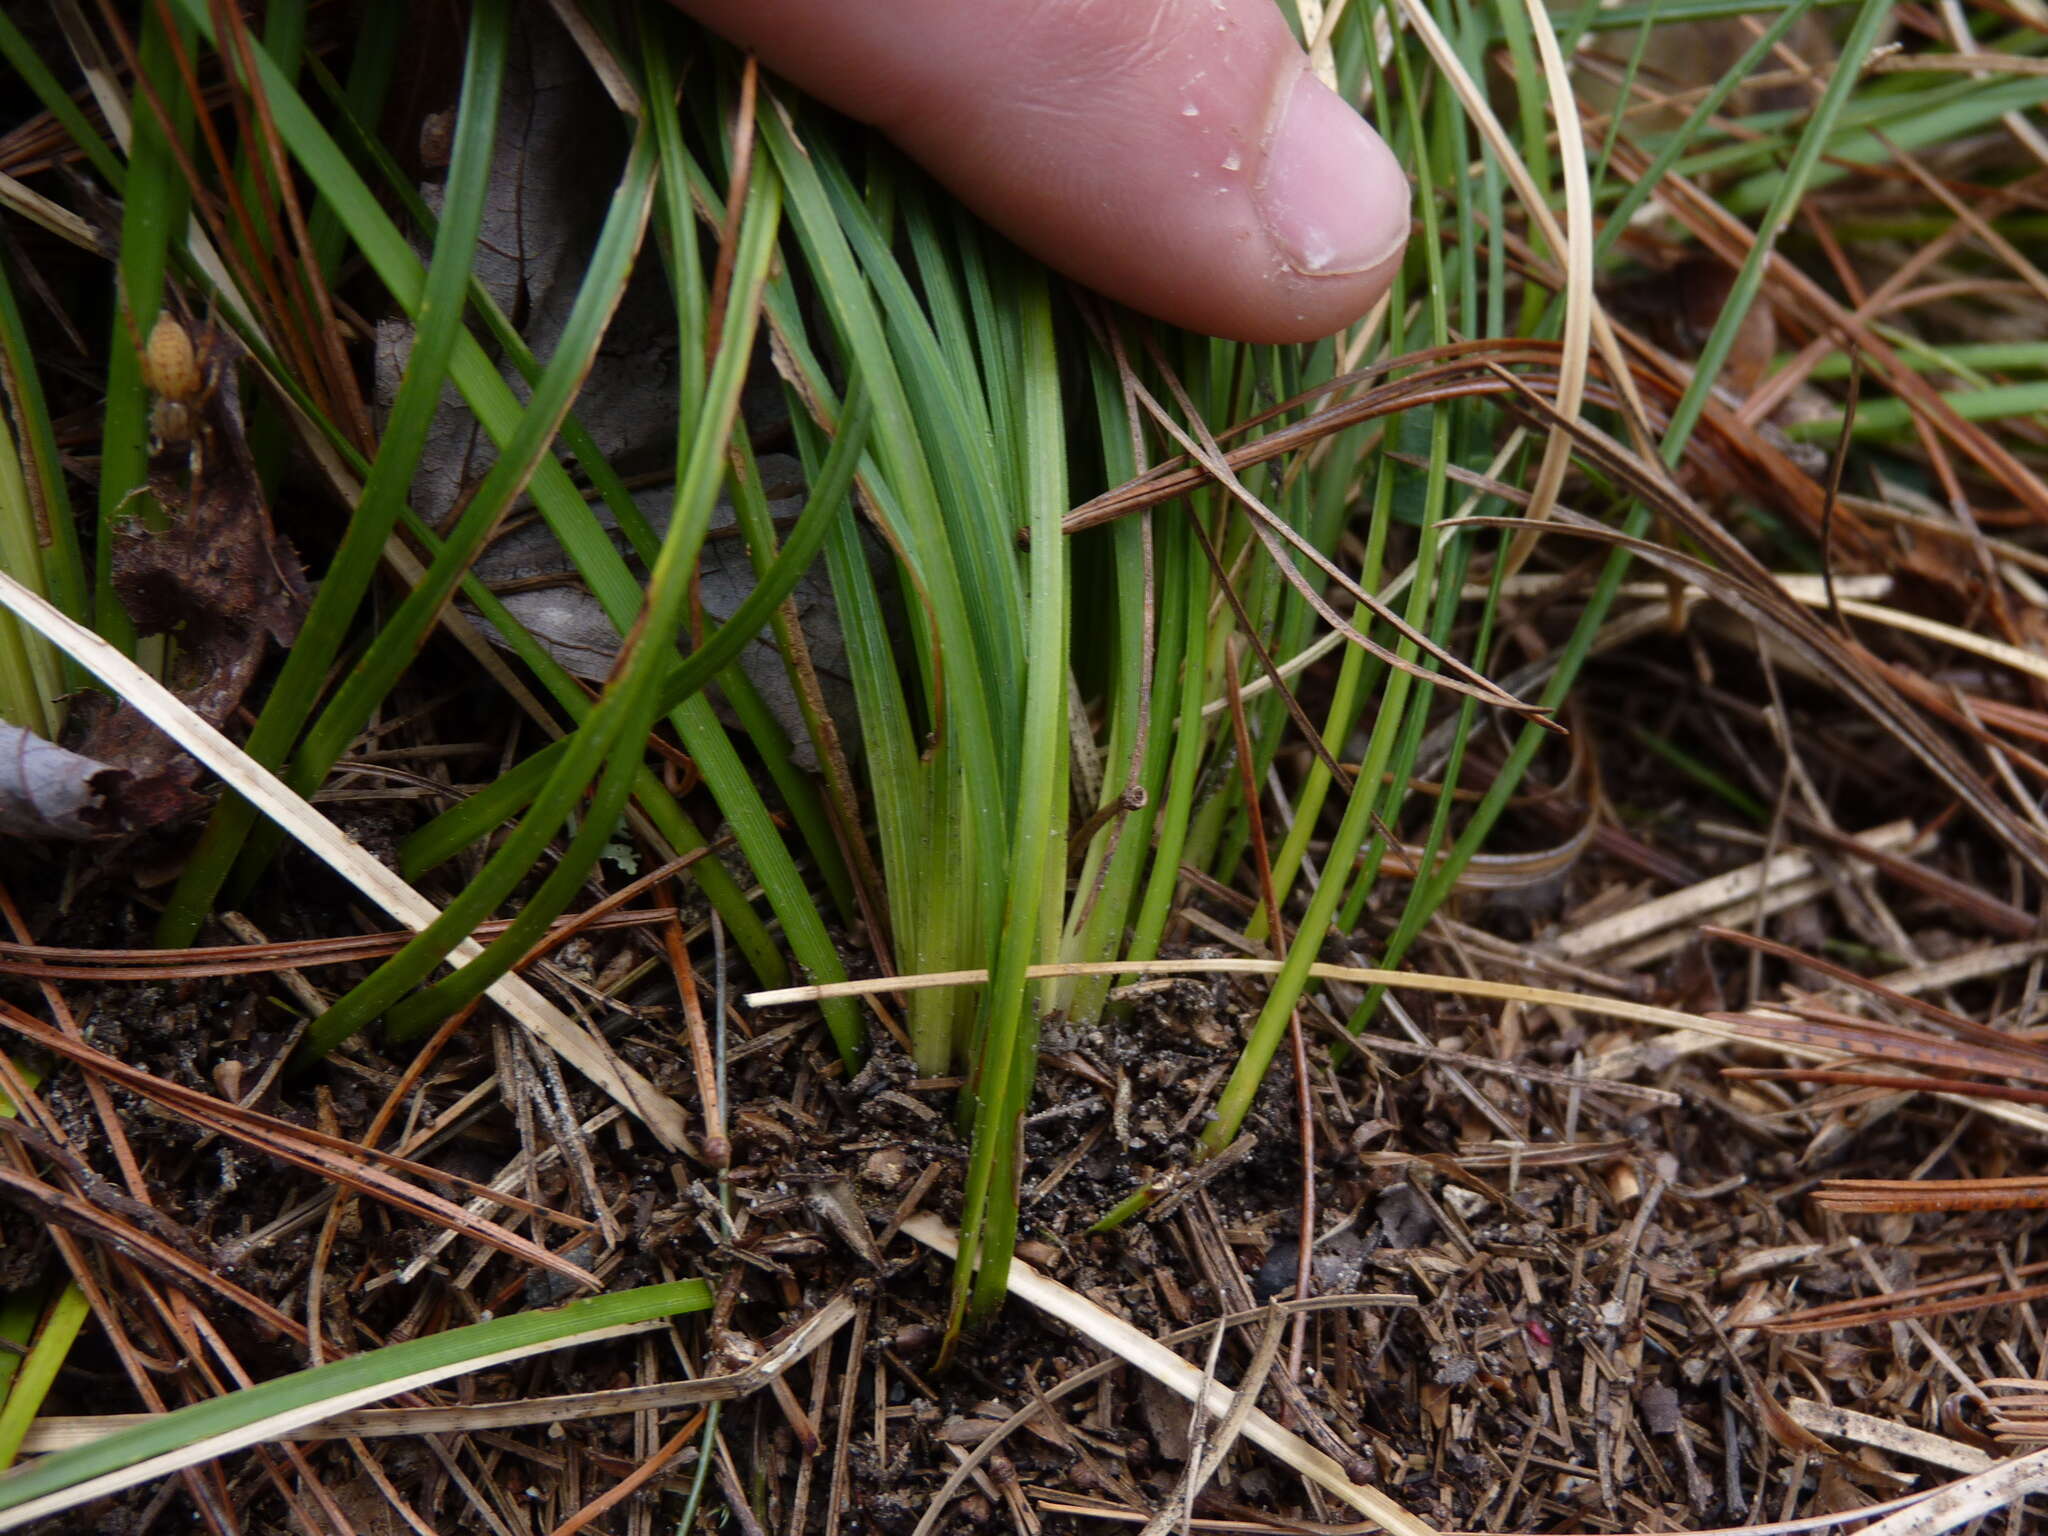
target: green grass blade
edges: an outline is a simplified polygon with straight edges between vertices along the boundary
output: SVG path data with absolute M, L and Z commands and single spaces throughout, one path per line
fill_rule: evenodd
M 736 609 L 730 621 L 712 632 L 703 648 L 687 657 L 664 684 L 663 712 L 678 708 L 712 676 L 722 675 L 815 558 L 835 518 L 840 516 L 866 427 L 866 412 L 857 401 L 788 542 L 752 593 Z M 529 804 L 564 749 L 558 741 L 524 759 L 493 782 L 412 834 L 401 847 L 402 867 L 411 878 L 446 861 Z
M 588 371 L 622 294 L 643 234 L 653 188 L 655 161 L 650 140 L 643 135 L 629 160 L 555 354 L 536 387 L 528 407 L 420 583 L 382 627 L 369 652 L 357 664 L 296 753 L 289 781 L 304 794 L 317 786 L 412 659 L 431 624 L 485 540 L 544 465 L 553 463 L 549 450 L 562 420 Z
M 45 530 L 50 527 L 50 504 L 31 489 L 32 476 L 40 482 L 40 473 L 28 457 L 26 437 L 34 425 L 16 414 L 14 426 L 25 429 L 20 439 L 10 427 L 8 410 L 0 408 L 0 566 L 42 595 L 49 596 L 44 570 Z M 62 724 L 62 695 L 67 691 L 57 652 L 43 636 L 9 616 L 0 616 L 0 718 L 53 741 Z M 60 502 L 54 510 L 68 524 L 68 507 Z M 0 407 L 17 402 L 20 396 L 11 389 Z M 4 293 L 5 275 L 0 271 L 0 293 Z
M 2048 383 L 2030 382 L 1942 392 L 1942 397 L 1963 420 L 1976 421 L 2039 415 L 2048 409 Z M 1913 432 L 1918 414 L 1910 402 L 1894 398 L 1865 398 L 1858 403 L 1852 433 L 1858 439 L 1894 437 Z M 1843 420 L 1841 412 L 1826 412 L 1793 424 L 1786 434 L 1795 441 L 1833 443 L 1841 432 Z
M 1721 110 L 1727 100 L 1799 20 L 1821 0 L 1792 0 L 1783 6 L 1773 7 L 1774 17 L 1724 75 L 1705 95 L 1613 208 L 1607 212 L 1595 246 L 1595 263 L 1603 261 L 1672 167 L 1682 158 L 1686 149 Z
M 799 145 L 774 112 L 763 116 L 762 136 L 788 188 L 790 220 L 842 355 L 854 361 L 875 399 L 874 474 L 862 480 L 870 508 L 899 561 L 908 616 L 911 691 L 903 690 L 884 638 L 868 653 L 892 675 L 866 691 L 861 706 L 922 708 L 912 735 L 932 738 L 929 760 L 884 774 L 871 743 L 869 776 L 900 964 L 939 968 L 979 963 L 991 946 L 1000 901 L 996 872 L 1004 864 L 1006 798 L 992 787 L 1014 783 L 1013 721 L 1021 680 L 988 667 L 980 636 L 1015 621 L 996 612 L 1001 593 L 974 590 L 963 572 L 969 542 L 985 552 L 1015 531 L 999 500 L 994 506 L 978 475 L 947 467 L 949 505 L 939 491 L 941 467 L 929 431 L 963 444 L 960 394 L 869 207 L 824 150 Z M 969 998 L 942 997 L 912 1005 L 912 1034 L 922 1059 L 962 1054 Z M 834 583 L 862 581 L 848 566 L 863 556 L 834 542 Z M 891 181 L 886 173 L 875 177 L 876 204 L 886 204 Z M 902 744 L 868 732 L 892 756 Z M 1001 559 L 1014 564 L 1015 550 L 1005 546 Z M 843 618 L 850 600 L 840 589 Z
M 849 393 L 844 423 L 815 479 L 803 512 L 770 568 L 725 623 L 710 634 L 702 648 L 686 657 L 664 683 L 662 712 L 673 711 L 728 668 L 798 582 L 823 545 L 835 521 L 845 516 L 846 498 L 865 442 L 871 413 L 858 381 Z M 564 746 L 556 743 L 530 756 L 491 784 L 411 835 L 401 848 L 402 866 L 411 877 L 445 861 L 530 803 Z
M 524 629 L 493 592 L 473 575 L 466 575 L 461 589 L 465 598 L 504 639 L 572 721 L 586 720 L 593 705 L 583 684 L 567 672 L 549 651 Z M 787 975 L 779 947 L 735 878 L 717 860 L 698 860 L 686 873 L 725 921 L 733 939 L 759 977 Z M 652 771 L 645 769 L 635 778 L 634 795 L 649 826 L 677 857 L 705 848 L 709 841 Z M 407 511 L 401 517 L 411 537 L 432 556 L 442 547 L 439 538 Z M 521 796 L 500 810 L 495 820 L 513 816 L 528 803 L 546 777 L 546 770 Z M 474 836 L 483 836 L 494 822 L 481 823 Z
M 339 1003 L 308 1034 L 328 1044 L 384 1009 L 421 980 L 464 930 L 449 920 L 459 910 L 488 910 L 504 899 L 582 796 L 595 768 L 605 765 L 598 789 L 569 848 L 508 928 L 457 974 L 391 1012 L 390 1030 L 399 1039 L 415 1033 L 473 998 L 519 961 L 575 893 L 611 835 L 639 766 L 645 737 L 658 715 L 660 682 L 669 665 L 669 649 L 688 609 L 693 571 L 722 478 L 724 446 L 733 430 L 776 230 L 779 196 L 772 173 L 762 172 L 751 185 L 730 305 L 703 412 L 690 429 L 692 446 L 676 491 L 674 509 L 627 652 L 597 706 L 576 733 L 525 820 L 437 922 Z M 708 779 L 730 768 L 709 761 L 703 740 L 690 745 Z
M 1781 7 L 1773 0 L 1767 4 L 1760 0 L 1644 0 L 1640 2 L 1607 7 L 1597 2 L 1571 11 L 1553 10 L 1552 24 L 1561 36 L 1580 28 L 1591 31 L 1638 27 L 1646 18 L 1665 25 L 1691 21 L 1708 21 L 1769 14 L 1775 15 Z M 1857 0 L 1814 0 L 1818 6 L 1833 7 L 1852 5 Z
M 1392 819 L 1406 790 L 1406 760 L 1412 757 L 1431 703 L 1431 689 L 1416 689 L 1410 671 L 1390 668 L 1366 751 L 1326 857 L 1325 867 L 1239 1059 L 1218 1097 L 1215 1113 L 1199 1141 L 1206 1155 L 1218 1154 L 1236 1138 L 1307 985 L 1309 966 L 1317 959 L 1348 883 L 1346 877 L 1377 821 Z M 1436 404 L 1422 416 L 1429 428 L 1429 468 L 1424 478 L 1420 533 L 1405 617 L 1418 632 L 1447 626 L 1448 613 L 1432 621 L 1438 587 L 1439 527 L 1447 494 L 1450 423 L 1446 406 Z M 1423 155 L 1415 161 L 1424 178 L 1418 202 L 1423 224 L 1421 247 L 1431 345 L 1442 345 L 1449 333 L 1447 285 L 1433 183 L 1437 167 Z M 1418 104 L 1406 52 L 1397 54 L 1411 138 L 1423 142 Z M 1397 649 L 1404 660 L 1414 662 L 1420 651 L 1412 640 L 1402 639 Z M 1379 785 L 1391 766 L 1394 780 L 1382 804 Z M 1453 584 L 1443 593 L 1446 609 L 1456 605 L 1457 588 Z M 1373 875 L 1370 861 L 1358 877 L 1361 883 Z M 1398 475 L 1399 466 L 1388 463 L 1383 471 Z
M 1098 815 L 1117 804 L 1133 780 L 1146 797 L 1142 809 L 1115 811 L 1092 839 L 1074 881 L 1074 907 L 1063 942 L 1063 960 L 1105 962 L 1118 953 L 1135 910 L 1162 802 L 1173 734 L 1164 706 L 1172 700 L 1185 630 L 1180 618 L 1179 562 L 1189 557 L 1184 527 L 1148 514 L 1145 521 L 1124 518 L 1108 530 L 1108 551 L 1090 534 L 1073 540 L 1074 670 L 1083 673 L 1091 647 L 1114 660 L 1104 679 L 1110 723 L 1105 751 L 1102 791 L 1092 810 Z M 1090 358 L 1105 485 L 1134 479 L 1138 466 L 1126 427 L 1120 383 L 1108 357 L 1096 349 Z M 1113 978 L 1104 975 L 1046 988 L 1046 1010 L 1063 1009 L 1071 1027 L 1085 1029 L 1099 1019 Z M 1088 603 L 1081 585 L 1086 568 L 1106 552 L 1113 576 L 1114 633 L 1106 642 L 1090 640 Z
M 0 1299 L 0 1347 L 0 1372 L 0 1400 L 4 1400 L 28 1351 L 42 1309 L 37 1296 L 33 1290 L 17 1290 Z
M 0 1480 L 0 1529 L 10 1528 L 176 1469 L 163 1464 L 188 1448 L 205 1447 L 201 1458 L 222 1455 L 393 1394 L 569 1345 L 600 1340 L 648 1322 L 710 1307 L 713 1294 L 702 1281 L 689 1280 L 638 1288 L 448 1330 L 312 1368 L 151 1418 L 148 1422 L 81 1447 L 48 1455 Z
M 528 413 L 415 590 L 406 597 L 306 738 L 287 781 L 303 794 L 316 787 L 399 675 L 485 537 L 548 454 L 554 432 L 587 371 L 620 296 L 651 205 L 655 169 L 651 138 L 643 133 L 632 156 L 555 356 L 535 392 Z M 437 920 L 322 1016 L 301 1044 L 300 1061 L 315 1059 L 421 981 L 449 949 L 509 893 L 550 839 L 616 738 L 617 719 L 607 716 L 610 737 L 587 721 L 574 739 L 581 740 L 551 778 L 548 810 L 537 808 L 476 880 L 464 889 Z
M 1162 618 L 1177 606 L 1181 618 L 1176 694 L 1161 689 L 1156 696 L 1174 707 L 1173 742 L 1165 802 L 1159 812 L 1151 868 L 1133 920 L 1127 958 L 1143 961 L 1157 957 L 1180 881 L 1188 828 L 1195 808 L 1199 772 L 1204 758 L 1207 734 L 1203 711 L 1207 699 L 1205 649 L 1208 633 L 1206 617 L 1211 595 L 1207 570 L 1186 527 L 1172 530 L 1180 558 L 1160 562 L 1168 581 L 1177 567 L 1179 596 L 1176 602 L 1170 589 L 1162 606 Z M 1162 683 L 1176 675 L 1161 671 Z M 1169 538 L 1162 536 L 1162 549 L 1169 547 Z
M 1953 142 L 1991 127 L 2009 113 L 2036 113 L 2048 98 L 2048 78 L 2021 76 L 2005 81 L 1960 81 L 1926 88 L 1871 114 L 1884 135 L 1850 128 L 1832 136 L 1821 159 L 1794 183 L 1791 170 L 1764 169 L 1731 189 L 1722 198 L 1723 205 L 1736 216 L 1751 215 L 1779 201 L 1782 186 L 1798 184 L 1802 192 L 1838 181 L 1864 167 L 1885 166 L 1899 151 L 1910 153 Z
M 770 775 L 794 823 L 798 841 L 815 865 L 842 920 L 855 920 L 852 881 L 816 783 L 797 766 L 791 751 L 791 732 L 779 721 L 744 666 L 732 665 L 720 675 L 719 688 Z M 758 575 L 772 568 L 777 549 L 773 522 L 750 446 L 742 433 L 732 443 L 733 476 L 730 482 L 735 516 Z M 805 678 L 795 665 L 795 647 L 804 644 L 800 624 L 788 606 L 779 606 L 771 615 L 769 624 L 807 732 L 816 735 L 811 702 L 803 694 Z
M 406 240 L 323 125 L 259 47 L 254 51 L 258 75 L 280 132 L 309 181 L 343 219 L 365 261 L 404 311 L 417 316 L 425 275 Z M 586 582 L 622 629 L 638 609 L 641 588 L 561 463 L 544 455 L 533 472 L 530 493 Z M 482 348 L 466 334 L 458 339 L 450 376 L 485 432 L 504 452 L 526 417 L 526 406 L 514 395 Z M 712 863 L 700 863 L 694 871 L 699 884 L 722 912 L 759 978 L 786 977 L 786 968 L 758 918 L 747 908 L 735 885 Z M 621 482 L 570 418 L 562 424 L 563 435 L 629 535 L 643 543 L 647 527 Z M 680 852 L 705 845 L 650 777 L 642 777 L 643 803 Z M 512 360 L 531 379 L 539 378 L 531 354 L 487 299 L 480 303 L 473 287 L 470 300 Z M 586 699 L 544 652 L 529 646 L 520 652 L 572 714 L 587 707 Z M 281 842 L 269 828 L 259 828 L 250 839 L 236 877 L 245 886 Z M 480 588 L 465 585 L 465 591 L 516 645 L 520 634 Z M 204 0 L 176 0 L 204 31 L 212 22 Z M 369 159 L 396 174 L 374 140 L 358 136 L 357 145 Z M 418 195 L 400 177 L 392 184 L 399 201 L 417 207 Z M 315 58 L 308 63 L 316 77 L 328 80 Z M 341 127 L 355 129 L 343 113 Z
M 1000 942 L 992 966 L 979 1059 L 974 1064 L 978 1102 L 962 1213 L 953 1309 L 955 1328 L 968 1302 L 985 1314 L 1005 1295 L 1016 1234 L 1019 1138 L 1036 1066 L 1038 1026 L 1037 989 L 1026 981 L 1025 970 L 1046 946 L 1049 895 L 1056 933 L 1058 896 L 1065 874 L 1067 638 L 1067 543 L 1060 526 L 1067 504 L 1066 463 L 1049 295 L 1043 273 L 1021 265 L 1011 290 L 1018 309 L 1022 346 L 1012 365 L 1017 392 L 1022 504 L 1029 519 L 1027 669 L 1016 806 Z
M 379 122 L 395 75 L 403 37 L 407 31 L 408 7 L 396 0 L 373 0 L 361 8 L 353 28 L 347 84 L 336 93 L 344 118 L 352 122 Z M 317 198 L 308 219 L 310 246 L 324 276 L 331 284 L 349 243 L 348 227 L 334 206 L 324 196 Z M 321 73 L 317 57 L 305 61 L 316 74 Z M 438 243 L 438 234 L 427 237 Z
M 24 468 L 27 492 L 36 521 L 38 561 L 44 593 L 61 611 L 83 623 L 90 609 L 91 578 L 81 552 L 66 486 L 61 455 L 30 338 L 10 278 L 7 255 L 0 253 L 0 394 L 12 416 Z M 66 659 L 64 672 L 69 688 L 83 686 L 86 673 Z
M 52 1303 L 0 1409 L 0 1469 L 12 1466 L 30 1425 L 36 1417 L 92 1308 L 78 1285 L 66 1283 Z M 0 1491 L 6 1487 L 6 1480 L 0 1480 Z

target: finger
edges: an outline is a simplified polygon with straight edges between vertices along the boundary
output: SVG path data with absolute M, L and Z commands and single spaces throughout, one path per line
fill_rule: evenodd
M 1047 263 L 1131 306 L 1192 329 L 1254 342 L 1299 341 L 1327 334 L 1363 314 L 1390 283 L 1408 232 L 1409 183 L 1388 148 L 1356 112 L 1319 81 L 1270 0 L 704 0 L 676 1 L 812 94 L 882 130 L 985 218 Z

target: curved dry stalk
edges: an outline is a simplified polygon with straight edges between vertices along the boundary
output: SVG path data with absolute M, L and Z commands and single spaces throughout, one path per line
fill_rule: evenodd
M 1653 1005 L 1474 978 L 1315 963 L 1308 972 L 1317 979 L 1544 1005 L 1554 1005 L 1667 1028 L 1698 1029 L 1708 1022 L 1700 1017 Z M 760 991 L 744 995 L 743 1002 L 754 1008 L 772 1008 L 839 998 L 987 983 L 989 973 L 985 968 L 871 978 Z M 1274 975 L 1280 968 L 1280 961 L 1220 958 L 1048 963 L 1028 968 L 1027 980 L 1110 975 L 1176 976 L 1185 975 Z
M 1518 151 L 1493 112 L 1484 91 L 1472 78 L 1421 0 L 1401 0 L 1409 24 L 1459 98 L 1460 104 L 1495 154 L 1531 220 L 1554 251 L 1584 262 L 1585 299 L 1577 312 L 1567 309 L 1567 345 L 1571 345 L 1571 325 L 1581 318 L 1625 401 L 1624 416 L 1640 449 L 1649 449 L 1646 421 L 1611 321 L 1591 288 L 1590 191 L 1585 204 L 1585 240 L 1567 239 Z M 1554 72 L 1546 58 L 1546 75 L 1550 76 L 1561 141 L 1566 131 L 1579 138 L 1579 120 L 1560 60 Z M 1526 0 L 1536 20 L 1536 32 L 1556 49 L 1551 26 L 1538 0 Z M 1557 406 L 1565 415 L 1576 418 L 1583 398 L 1568 398 L 1561 378 Z M 1567 157 L 1567 195 L 1574 161 L 1584 175 L 1582 140 L 1579 154 Z M 1567 306 L 1574 290 L 1575 275 L 1567 270 Z M 1584 386 L 1584 351 L 1577 374 L 1581 392 Z
M 1587 381 L 1589 343 L 1596 300 L 1593 285 L 1594 240 L 1591 191 L 1580 118 L 1570 80 L 1544 0 L 1524 0 L 1546 78 L 1558 134 L 1558 156 L 1563 175 L 1568 235 L 1560 250 L 1567 269 L 1562 337 L 1563 347 L 1556 402 L 1560 415 L 1576 417 L 1582 407 Z M 1526 514 L 1533 523 L 1545 521 L 1555 503 L 1571 459 L 1570 439 L 1553 433 L 1546 445 Z M 1518 541 L 1508 556 L 1508 574 L 1520 567 L 1533 543 L 1526 537 Z
M 1685 531 L 1718 565 L 1619 532 L 1570 512 L 1560 522 L 1577 535 L 1628 549 L 1648 563 L 1698 585 L 1797 654 L 1893 735 L 1969 807 L 2032 872 L 2048 881 L 2048 838 L 1985 787 L 1950 741 L 1909 704 L 1862 652 L 1782 590 L 1756 556 L 1720 522 L 1668 479 L 1648 472 L 1642 460 L 1590 423 L 1562 418 L 1541 395 L 1504 371 L 1499 377 L 1546 427 L 1571 435 L 1586 459 Z M 1471 518 L 1468 527 L 1519 527 L 1520 520 Z
M 1703 1016 L 1626 1000 L 1484 979 L 1316 963 L 1307 968 L 1309 977 L 1367 987 L 1385 987 L 1555 1007 L 1643 1024 L 1673 1032 L 1692 1047 L 1722 1041 L 1772 1045 L 1786 1054 L 1810 1060 L 1836 1061 L 1845 1051 L 1790 1041 L 1775 1029 L 1783 1017 L 1767 1014 Z M 869 978 L 825 985 L 791 987 L 748 994 L 743 1001 L 758 1009 L 843 997 L 987 983 L 988 971 L 979 969 L 906 976 Z M 1282 963 L 1268 960 L 1208 958 L 1052 964 L 1028 967 L 1027 979 L 1112 975 L 1174 976 L 1216 974 L 1275 975 Z M 2048 1134 L 2048 1112 L 2025 1105 L 1984 1101 L 1957 1093 L 1939 1096 L 2036 1134 Z M 1596 1062 L 1593 1075 L 1607 1076 L 1611 1069 Z
M 1217 444 L 1227 444 L 1292 411 L 1315 405 L 1307 416 L 1220 453 L 1221 461 L 1234 473 L 1310 447 L 1347 427 L 1456 395 L 1432 392 L 1471 378 L 1485 358 L 1507 366 L 1556 366 L 1559 344 L 1545 341 L 1480 339 L 1421 350 L 1357 369 L 1274 405 L 1214 434 Z M 1063 532 L 1072 534 L 1151 508 L 1199 489 L 1213 480 L 1210 470 L 1185 456 L 1164 462 L 1072 509 L 1062 521 Z M 1398 370 L 1403 377 L 1390 380 L 1385 376 Z M 1473 392 L 1494 393 L 1489 386 Z

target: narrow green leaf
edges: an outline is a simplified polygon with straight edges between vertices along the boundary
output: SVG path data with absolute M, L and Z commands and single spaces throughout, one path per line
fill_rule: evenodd
M 976 1115 L 961 1221 L 953 1310 L 955 1328 L 967 1303 L 986 1313 L 1005 1295 L 1016 1236 L 1019 1140 L 1036 1068 L 1039 1017 L 1036 987 L 1025 980 L 1026 967 L 1048 954 L 1047 910 L 1050 896 L 1054 934 L 1065 867 L 1067 640 L 1067 543 L 1059 525 L 1067 507 L 1065 448 L 1049 296 L 1042 272 L 1019 265 L 1012 286 L 1023 346 L 1011 365 L 1019 398 L 1019 486 L 1029 534 L 1027 664 L 1016 809 L 1012 821 L 1008 890 L 986 1001 L 980 1053 L 972 1068 Z
M 0 1529 L 10 1528 L 165 1473 L 161 1460 L 175 1460 L 181 1451 L 204 1445 L 206 1457 L 222 1455 L 380 1398 L 552 1349 L 611 1336 L 645 1322 L 710 1307 L 712 1292 L 702 1281 L 690 1280 L 639 1288 L 449 1330 L 312 1368 L 155 1417 L 148 1422 L 81 1447 L 48 1455 L 0 1480 Z
M 51 1304 L 0 1408 L 0 1469 L 12 1466 L 28 1429 L 39 1412 L 91 1309 L 83 1292 L 74 1284 L 66 1283 Z M 7 1486 L 5 1479 L 0 1481 L 0 1491 Z

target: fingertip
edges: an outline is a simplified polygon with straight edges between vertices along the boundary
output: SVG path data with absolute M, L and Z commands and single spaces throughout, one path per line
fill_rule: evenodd
M 1163 317 L 1230 339 L 1260 343 L 1294 343 L 1318 340 L 1366 315 L 1387 291 L 1403 259 L 1410 230 L 1411 191 L 1408 177 L 1384 140 L 1352 106 L 1315 76 L 1305 59 L 1296 55 L 1281 68 L 1267 115 L 1271 121 L 1250 180 L 1248 202 L 1257 225 L 1257 236 L 1240 235 L 1225 261 L 1236 269 L 1193 293 L 1190 305 Z M 1213 228 L 1193 232 L 1227 249 L 1229 230 Z
M 1269 145 L 1254 197 L 1266 232 L 1289 265 L 1306 276 L 1358 274 L 1382 267 L 1404 247 L 1407 234 L 1408 181 L 1387 145 L 1354 109 L 1305 67 L 1296 76 Z
M 1350 105 L 1318 80 L 1271 0 L 894 0 L 878 7 L 823 0 L 679 0 L 813 93 L 884 130 L 978 213 L 1042 261 L 1128 306 L 1186 328 L 1248 342 L 1300 342 L 1325 336 L 1366 314 L 1390 284 L 1408 237 L 1409 182 L 1387 146 Z

